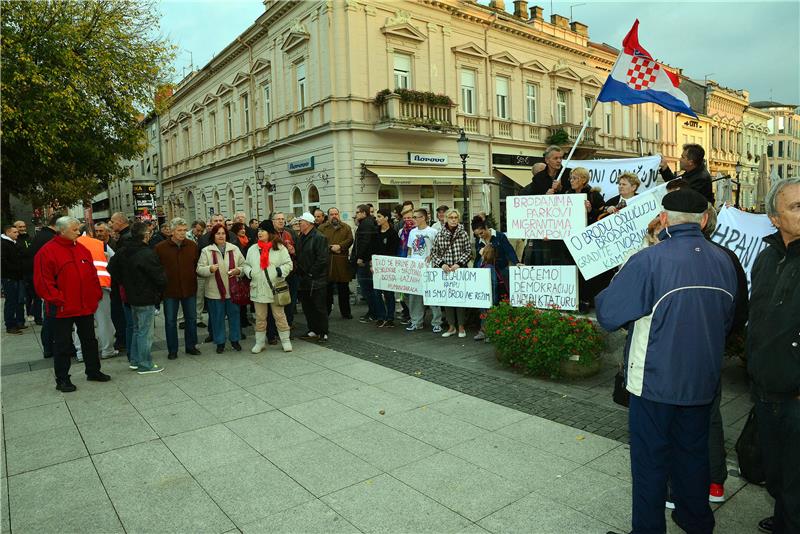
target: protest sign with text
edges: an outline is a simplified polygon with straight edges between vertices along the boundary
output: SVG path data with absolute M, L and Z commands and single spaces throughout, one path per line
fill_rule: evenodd
M 624 173 L 631 172 L 637 175 L 641 183 L 636 191 L 640 194 L 657 187 L 658 172 L 661 159 L 660 155 L 635 158 L 586 160 L 572 160 L 563 162 L 566 167 L 572 169 L 578 167 L 584 167 L 589 171 L 590 177 L 589 186 L 593 188 L 599 187 L 606 201 L 619 194 L 618 187 L 619 176 Z
M 630 254 L 641 248 L 648 224 L 662 212 L 661 200 L 666 193 L 666 183 L 656 188 L 635 197 L 628 202 L 625 208 L 589 226 L 567 239 L 565 243 L 582 274 L 587 280 L 622 264 Z
M 489 269 L 477 268 L 460 268 L 451 272 L 446 272 L 439 268 L 428 268 L 424 270 L 425 284 L 423 299 L 425 305 L 476 308 L 487 309 L 493 306 L 491 273 Z
M 749 289 L 751 281 L 751 273 L 756 257 L 767 245 L 762 238 L 776 231 L 766 214 L 752 214 L 730 207 L 725 207 L 718 214 L 716 228 L 711 238 L 715 242 L 727 248 L 735 253 L 739 259 L 746 274 Z
M 563 195 L 550 195 L 512 196 L 506 197 L 507 215 L 507 237 L 521 239 L 540 239 L 563 240 L 586 226 L 586 213 L 585 202 L 587 198 L 587 194 L 575 194 Z
M 573 266 L 513 266 L 509 268 L 510 288 L 510 302 L 512 306 L 525 306 L 530 303 L 533 307 L 545 309 L 550 308 L 569 310 L 578 310 L 578 283 L 577 268 Z
M 374 255 L 372 259 L 373 285 L 375 289 L 418 295 L 424 295 L 424 282 L 423 275 L 426 265 L 424 261 L 419 259 Z

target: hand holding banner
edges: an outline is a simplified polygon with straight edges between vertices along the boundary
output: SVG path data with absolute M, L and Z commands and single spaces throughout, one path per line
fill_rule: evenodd
M 618 187 L 618 179 L 621 174 L 629 172 L 636 174 L 641 182 L 636 193 L 641 194 L 658 186 L 657 181 L 659 177 L 659 166 L 661 159 L 660 155 L 637 158 L 585 160 L 572 160 L 564 162 L 565 167 L 572 169 L 578 167 L 583 167 L 587 169 L 590 175 L 589 186 L 600 189 L 606 201 L 619 194 Z

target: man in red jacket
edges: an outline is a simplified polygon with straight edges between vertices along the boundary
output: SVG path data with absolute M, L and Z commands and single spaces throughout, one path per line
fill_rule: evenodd
M 56 236 L 39 250 L 34 259 L 34 283 L 37 294 L 44 300 L 46 316 L 53 318 L 54 358 L 54 368 L 56 379 L 56 389 L 63 392 L 74 392 L 77 388 L 71 383 L 69 372 L 73 325 L 76 326 L 84 357 L 87 380 L 104 382 L 110 380 L 109 376 L 101 372 L 97 341 L 94 331 L 94 314 L 103 295 L 91 254 L 87 248 L 76 241 L 79 236 L 79 220 L 66 216 L 58 219 L 55 224 Z

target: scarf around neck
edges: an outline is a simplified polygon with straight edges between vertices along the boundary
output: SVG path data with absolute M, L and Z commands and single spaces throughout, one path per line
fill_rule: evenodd
M 257 244 L 260 250 L 260 266 L 262 270 L 267 268 L 269 265 L 269 253 L 273 245 L 273 241 L 266 242 L 259 240 Z

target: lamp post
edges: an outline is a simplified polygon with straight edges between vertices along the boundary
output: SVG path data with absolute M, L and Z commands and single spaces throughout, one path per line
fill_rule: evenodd
M 737 187 L 735 198 L 734 207 L 738 209 L 741 207 L 739 203 L 740 197 L 741 181 L 740 174 L 742 170 L 742 166 L 740 161 L 737 161 L 735 168 L 736 178 L 735 183 Z
M 263 188 L 264 184 L 265 176 L 265 171 L 259 165 L 254 172 L 255 176 L 256 183 L 258 187 L 258 195 L 256 203 L 257 214 L 257 218 L 260 223 L 260 206 L 261 192 Z
M 469 202 L 467 182 L 467 178 L 466 161 L 468 157 L 468 151 L 469 139 L 467 138 L 463 129 L 460 129 L 460 136 L 457 141 L 459 155 L 460 155 L 462 163 L 462 194 L 464 201 L 464 212 L 462 216 L 465 229 L 468 229 L 469 225 Z

